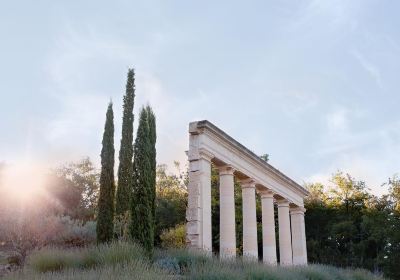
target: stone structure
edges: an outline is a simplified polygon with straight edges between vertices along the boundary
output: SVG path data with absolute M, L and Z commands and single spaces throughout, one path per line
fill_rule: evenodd
M 278 207 L 280 265 L 307 265 L 307 257 L 304 218 L 305 211 L 303 201 L 304 197 L 308 195 L 308 191 L 266 162 L 211 123 L 207 120 L 190 123 L 189 128 L 190 135 L 188 156 L 189 160 L 189 173 L 187 223 L 187 244 L 189 248 L 199 249 L 212 253 L 211 206 L 211 163 L 218 169 L 220 178 L 220 258 L 235 258 L 236 252 L 234 189 L 234 177 L 242 185 L 243 212 L 243 255 L 249 258 L 258 259 L 256 211 L 256 192 L 261 195 L 262 210 L 263 261 L 268 264 L 277 265 L 274 208 L 274 202 Z

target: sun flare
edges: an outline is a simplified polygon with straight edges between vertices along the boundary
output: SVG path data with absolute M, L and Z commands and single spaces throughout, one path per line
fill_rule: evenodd
M 45 180 L 45 173 L 43 169 L 37 166 L 30 165 L 26 164 L 14 164 L 12 165 L 6 166 L 2 173 L 2 181 L 1 188 L 3 192 L 9 199 L 18 200 L 25 203 L 30 201 L 36 196 L 40 195 L 44 188 Z

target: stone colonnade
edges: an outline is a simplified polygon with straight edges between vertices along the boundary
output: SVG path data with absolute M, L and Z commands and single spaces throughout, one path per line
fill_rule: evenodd
M 279 255 L 280 265 L 307 265 L 307 259 L 303 199 L 308 193 L 307 191 L 267 163 L 263 161 L 246 148 L 208 121 L 190 123 L 189 165 L 188 205 L 187 212 L 187 244 L 189 248 L 200 249 L 208 252 L 212 252 L 211 213 L 211 164 L 218 168 L 220 179 L 220 258 L 231 258 L 236 256 L 235 204 L 234 199 L 234 177 L 238 180 L 241 186 L 242 193 L 243 229 L 243 257 L 258 259 L 256 208 L 256 192 L 260 194 L 262 206 L 262 223 L 263 261 L 268 264 L 277 265 L 274 207 L 275 202 L 278 208 Z

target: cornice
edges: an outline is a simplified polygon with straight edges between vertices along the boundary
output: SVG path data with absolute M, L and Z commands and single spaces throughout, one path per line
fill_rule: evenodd
M 190 123 L 189 128 L 189 132 L 192 134 L 198 134 L 202 133 L 207 132 L 216 137 L 224 142 L 229 144 L 228 147 L 234 147 L 234 152 L 243 154 L 249 158 L 254 162 L 260 167 L 265 170 L 274 175 L 280 180 L 286 183 L 294 189 L 306 196 L 310 193 L 304 188 L 293 180 L 271 165 L 263 160 L 253 152 L 237 141 L 227 134 L 222 130 L 207 120 L 201 120 L 203 121 L 194 122 Z

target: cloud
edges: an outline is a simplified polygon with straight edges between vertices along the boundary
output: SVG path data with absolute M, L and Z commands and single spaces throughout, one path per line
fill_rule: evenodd
M 368 73 L 375 82 L 379 88 L 383 88 L 383 84 L 380 70 L 359 51 L 354 49 L 351 53 L 356 59 L 360 64 L 363 69 Z
M 330 1 L 318 0 L 311 0 L 299 11 L 301 11 L 299 19 L 296 21 L 296 25 L 303 26 L 307 26 L 314 30 L 320 30 L 321 25 L 325 26 L 324 31 L 326 34 L 326 27 L 332 31 L 341 30 L 345 27 L 349 28 L 352 30 L 356 29 L 358 25 L 357 17 L 357 13 L 361 8 L 357 1 L 335 0 Z M 315 24 L 319 22 L 319 26 Z
M 121 133 L 122 111 L 122 97 L 125 91 L 126 73 L 128 66 L 134 66 L 136 70 L 136 77 L 135 119 L 134 128 L 137 129 L 138 115 L 141 107 L 148 104 L 152 106 L 157 118 L 158 150 L 157 157 L 159 162 L 172 166 L 173 160 L 185 161 L 187 156 L 183 153 L 187 146 L 187 120 L 181 117 L 183 113 L 192 109 L 198 98 L 194 97 L 179 99 L 166 90 L 162 80 L 147 65 L 152 63 L 151 53 L 154 46 L 145 47 L 135 44 L 133 48 L 127 41 L 106 34 L 93 28 L 76 28 L 72 25 L 67 25 L 66 29 L 60 34 L 47 60 L 45 68 L 49 81 L 48 93 L 57 105 L 58 109 L 53 119 L 48 120 L 44 123 L 43 136 L 46 146 L 47 161 L 51 164 L 73 160 L 88 155 L 98 164 L 106 109 L 108 101 L 112 98 L 114 105 L 114 114 L 116 162 L 118 166 L 118 153 Z M 177 104 L 183 107 L 178 110 Z M 142 53 L 140 57 L 135 54 Z
M 400 121 L 396 121 L 377 127 L 371 127 L 364 129 L 359 129 L 355 126 L 356 121 L 367 121 L 364 114 L 342 107 L 328 114 L 325 120 L 326 124 L 325 131 L 321 133 L 321 137 L 320 142 L 313 155 L 317 160 L 326 163 L 325 167 L 318 166 L 317 171 L 306 176 L 306 182 L 318 182 L 327 183 L 332 174 L 339 170 L 349 173 L 357 179 L 366 181 L 367 185 L 372 188 L 372 192 L 379 195 L 387 192 L 387 188 L 380 186 L 392 175 L 399 172 L 400 160 L 398 156 L 400 153 Z
M 317 95 L 313 93 L 309 92 L 301 91 L 292 91 L 285 93 L 278 93 L 279 99 L 281 105 L 285 114 L 293 119 L 297 119 L 300 115 L 304 113 L 309 112 L 315 108 L 319 104 L 319 99 Z
M 334 134 L 340 132 L 346 131 L 348 128 L 349 123 L 348 116 L 348 110 L 344 108 L 340 108 L 330 113 L 326 116 L 326 122 L 328 129 L 329 133 Z

